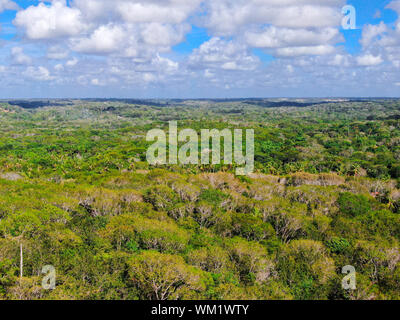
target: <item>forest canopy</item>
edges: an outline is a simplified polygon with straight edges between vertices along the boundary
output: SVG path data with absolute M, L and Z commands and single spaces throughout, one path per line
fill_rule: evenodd
M 106 100 L 80 100 L 10 103 L 0 101 L 0 299 L 146 299 L 156 300 L 179 299 L 260 299 L 400 299 L 400 100 L 283 101 L 256 100 L 212 101 L 123 101 Z M 205 129 L 255 129 L 255 172 L 246 177 L 235 176 L 235 165 L 176 165 L 150 166 L 146 161 L 146 132 L 155 128 L 167 129 L 170 120 L 178 121 L 180 128 Z M 357 290 L 342 289 L 342 267 L 352 265 L 357 270 Z M 43 290 L 42 285 L 42 267 L 54 265 L 57 277 L 55 290 Z

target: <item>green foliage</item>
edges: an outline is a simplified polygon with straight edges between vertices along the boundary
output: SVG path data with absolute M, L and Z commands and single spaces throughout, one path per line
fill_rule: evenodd
M 167 186 L 155 186 L 145 192 L 145 196 L 144 197 L 145 201 L 153 205 L 156 210 L 167 210 L 171 208 L 177 201 L 177 198 L 175 194 L 172 189 Z
M 207 282 L 211 280 L 199 270 L 193 267 L 186 265 L 182 257 L 171 255 L 165 255 L 152 251 L 148 251 L 132 258 L 129 263 L 130 269 L 130 273 L 133 284 L 138 288 L 142 299 L 159 300 L 191 299 L 198 297 L 200 293 L 205 291 Z
M 393 100 L 311 103 L 301 108 L 279 107 L 266 100 L 242 101 L 203 101 L 199 107 L 196 102 L 149 102 L 143 105 L 114 101 L 73 101 L 60 106 L 27 110 L 1 103 L 0 109 L 12 110 L 0 114 L 0 299 L 133 299 L 400 299 L 400 188 L 399 180 L 400 140 L 399 101 Z M 223 165 L 186 166 L 174 165 L 150 167 L 146 161 L 146 132 L 157 127 L 167 129 L 169 120 L 179 120 L 179 127 L 198 130 L 208 128 L 255 128 L 255 173 L 241 178 L 234 175 L 235 166 Z M 51 292 L 40 288 L 42 267 L 49 264 L 56 266 L 57 288 Z M 351 264 L 357 269 L 357 290 L 351 292 L 341 289 L 342 267 Z M 22 280 L 19 276 L 21 246 L 24 260 Z
M 204 190 L 200 195 L 199 201 L 203 201 L 217 206 L 221 204 L 221 202 L 227 198 L 227 195 L 220 191 L 221 190 L 210 189 L 206 189 L 208 190 Z
M 269 239 L 276 236 L 275 231 L 270 223 L 264 223 L 262 219 L 248 214 L 236 213 L 232 216 L 233 234 L 240 236 L 249 240 L 253 240 L 260 241 L 265 239 Z
M 338 204 L 341 212 L 346 215 L 354 217 L 367 214 L 371 210 L 371 206 L 370 199 L 363 195 L 357 195 L 349 193 L 341 193 L 338 199 Z
M 321 243 L 309 240 L 294 241 L 280 253 L 278 260 L 278 266 L 281 271 L 282 275 L 288 286 L 293 288 L 293 294 L 298 299 L 325 299 L 328 293 L 323 285 L 328 283 L 335 273 L 334 261 L 328 256 L 326 251 Z
M 331 251 L 332 252 L 338 254 L 342 254 L 348 252 L 348 251 L 351 247 L 351 245 L 347 239 L 341 238 L 334 238 L 327 242 L 327 246 Z

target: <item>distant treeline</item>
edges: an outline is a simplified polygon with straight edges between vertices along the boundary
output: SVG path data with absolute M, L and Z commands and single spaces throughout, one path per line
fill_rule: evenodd
M 71 102 L 66 100 L 62 100 L 62 103 L 48 100 L 32 101 L 26 100 L 20 101 L 14 100 L 16 101 L 8 101 L 8 105 L 9 104 L 13 106 L 18 106 L 25 109 L 34 109 L 53 106 L 53 107 L 70 105 L 74 104 Z
M 170 107 L 176 105 L 185 105 L 185 102 L 190 101 L 207 101 L 211 103 L 235 103 L 240 102 L 244 104 L 265 108 L 295 107 L 302 108 L 326 104 L 334 104 L 343 103 L 343 100 L 319 99 L 302 99 L 301 102 L 297 99 L 293 99 L 277 101 L 277 99 L 255 98 L 220 99 L 119 99 L 95 98 L 91 99 L 78 99 L 87 102 L 109 102 L 122 103 L 130 105 L 138 105 L 156 107 Z M 4 101 L 13 106 L 18 106 L 25 109 L 36 109 L 44 107 L 54 107 L 70 105 L 74 105 L 76 101 L 68 99 L 67 100 L 57 99 L 47 100 L 16 100 Z M 362 103 L 380 100 L 396 100 L 394 99 L 386 99 L 382 98 L 378 99 L 372 99 L 352 98 L 346 100 L 353 103 L 358 102 Z
M 82 99 L 83 101 L 98 102 L 116 102 L 128 104 L 150 106 L 161 107 L 169 105 L 168 101 L 166 100 L 165 100 L 161 102 L 157 100 L 151 100 L 131 99 Z

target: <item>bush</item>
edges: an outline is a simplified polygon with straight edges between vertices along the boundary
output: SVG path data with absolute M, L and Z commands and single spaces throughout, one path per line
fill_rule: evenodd
M 347 252 L 351 246 L 351 245 L 347 239 L 341 238 L 333 238 L 333 239 L 327 242 L 327 246 L 333 253 L 340 254 Z
M 285 247 L 278 256 L 278 268 L 281 279 L 291 288 L 296 299 L 324 299 L 328 294 L 329 288 L 328 284 L 330 279 L 334 277 L 335 273 L 335 268 L 334 261 L 328 255 L 322 243 L 310 240 L 295 240 Z
M 211 189 L 206 189 L 208 190 L 204 190 L 200 195 L 200 201 L 204 201 L 214 205 L 220 205 L 222 201 L 226 199 L 228 196 L 219 190 Z
M 263 220 L 252 215 L 246 214 L 237 213 L 233 215 L 232 220 L 233 230 L 233 234 L 241 236 L 249 240 L 254 240 L 258 241 L 271 238 L 276 235 L 275 231 L 271 224 L 263 222 Z
M 153 205 L 155 209 L 161 211 L 165 211 L 172 207 L 176 202 L 177 204 L 177 197 L 173 190 L 167 186 L 163 185 L 159 186 L 156 186 L 149 189 L 145 192 L 144 200 L 149 203 Z
M 390 173 L 392 177 L 392 178 L 396 179 L 400 178 L 400 165 L 395 165 L 391 168 Z
M 341 212 L 346 215 L 354 217 L 361 215 L 367 214 L 371 209 L 371 203 L 369 198 L 363 195 L 357 195 L 350 193 L 341 193 L 338 199 L 338 205 Z
M 167 300 L 190 299 L 197 298 L 196 294 L 203 292 L 206 288 L 206 284 L 210 281 L 203 272 L 196 268 L 187 265 L 182 257 L 174 255 L 168 255 L 162 254 L 152 251 L 142 252 L 139 256 L 134 257 L 130 262 L 130 275 L 133 282 L 140 291 L 141 299 L 160 300 Z

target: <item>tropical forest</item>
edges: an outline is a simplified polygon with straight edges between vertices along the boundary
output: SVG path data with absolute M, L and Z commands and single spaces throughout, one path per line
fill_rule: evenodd
M 126 100 L 89 99 L 85 100 L 0 100 L 0 300 L 346 300 L 383 300 L 400 299 L 400 99 L 242 99 L 220 100 Z M 254 129 L 254 172 L 241 176 L 235 173 L 236 164 L 183 165 L 179 164 L 150 165 L 146 159 L 146 152 L 151 144 L 146 138 L 147 132 L 156 128 L 168 131 L 169 121 L 177 121 L 179 129 Z M 356 287 L 348 289 L 343 284 L 345 266 L 355 268 Z M 43 288 L 44 266 L 53 266 L 54 282 L 50 289 Z

